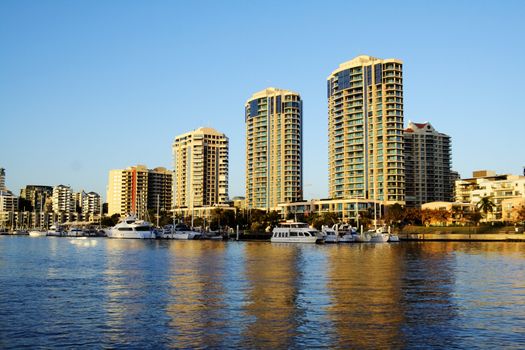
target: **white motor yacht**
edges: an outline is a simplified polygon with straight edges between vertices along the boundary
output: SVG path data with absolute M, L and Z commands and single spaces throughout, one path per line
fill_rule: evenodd
M 339 238 L 338 234 L 334 229 L 324 225 L 322 227 L 322 231 L 321 231 L 324 237 L 324 242 L 327 243 L 338 243 L 340 238 Z
M 155 239 L 155 234 L 153 230 L 152 224 L 146 221 L 141 220 L 137 220 L 134 216 L 129 216 L 110 229 L 109 233 L 107 235 L 108 238 L 133 239 Z
M 389 237 L 388 242 L 400 242 L 399 236 L 394 234 L 390 234 Z
M 349 224 L 336 224 L 331 228 L 334 229 L 339 236 L 339 242 L 342 243 L 350 243 L 355 242 L 355 236 L 356 230 Z
M 43 237 L 47 236 L 47 232 L 42 230 L 30 230 L 29 232 L 29 236 L 32 237 Z
M 367 232 L 370 237 L 370 242 L 373 243 L 383 243 L 388 242 L 389 237 L 389 233 L 385 233 L 385 227 L 381 227 L 374 230 L 371 230 Z
M 47 232 L 47 236 L 52 236 L 59 237 L 65 235 L 65 233 L 60 226 L 56 225 L 52 225 Z
M 181 240 L 188 240 L 197 239 L 201 236 L 201 232 L 194 231 L 186 225 L 182 223 L 178 223 L 173 226 L 164 229 L 163 237 L 172 239 Z
M 273 233 L 271 239 L 271 243 L 315 243 L 318 241 L 322 242 L 324 240 L 319 236 L 319 232 L 315 229 L 307 227 L 309 225 L 305 223 L 295 222 L 284 222 L 277 227 L 273 229 Z
M 68 230 L 66 235 L 69 237 L 79 237 L 83 236 L 84 233 L 82 229 L 78 227 L 74 227 L 74 226 Z

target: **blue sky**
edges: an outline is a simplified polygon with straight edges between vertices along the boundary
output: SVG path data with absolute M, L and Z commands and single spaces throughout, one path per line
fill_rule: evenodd
M 501 173 L 520 173 L 525 163 L 525 114 L 522 106 L 525 76 L 525 1 L 300 1 L 48 1 L 2 0 L 0 6 L 0 166 L 6 168 L 8 187 L 16 193 L 27 184 L 70 185 L 76 190 L 96 191 L 105 196 L 108 170 L 139 164 L 172 168 L 171 143 L 175 136 L 202 126 L 214 127 L 230 138 L 230 197 L 244 194 L 245 155 L 244 102 L 255 92 L 271 86 L 298 91 L 304 100 L 304 192 L 306 198 L 327 197 L 327 120 L 326 77 L 341 63 L 361 54 L 385 58 L 398 58 L 404 61 L 405 121 L 430 121 L 436 129 L 452 136 L 453 166 L 464 178 L 476 169 L 491 169 Z

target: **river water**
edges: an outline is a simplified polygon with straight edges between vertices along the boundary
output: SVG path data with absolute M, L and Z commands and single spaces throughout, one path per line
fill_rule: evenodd
M 81 349 L 104 348 L 140 349 L 157 348 L 332 348 L 525 348 L 525 243 L 432 242 L 387 244 L 321 245 L 292 245 L 257 242 L 168 241 L 12 237 L 1 236 L 0 241 L 0 348 L 66 348 Z

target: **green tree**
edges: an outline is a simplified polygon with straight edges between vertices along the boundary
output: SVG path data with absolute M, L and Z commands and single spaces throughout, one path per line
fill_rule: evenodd
M 107 227 L 112 227 L 116 225 L 118 223 L 120 215 L 118 214 L 113 214 L 111 217 L 103 216 L 101 221 L 101 225 Z
M 470 211 L 472 212 L 467 212 L 464 214 L 464 218 L 469 222 L 475 225 L 478 225 L 482 217 L 480 213 L 477 211 Z
M 481 198 L 476 207 L 480 211 L 484 213 L 485 219 L 487 219 L 488 213 L 493 211 L 494 210 L 496 206 L 488 196 L 486 196 Z
M 419 208 L 405 208 L 405 216 L 404 218 L 405 222 L 411 225 L 422 225 L 423 221 L 422 220 L 422 210 Z
M 386 208 L 385 221 L 387 224 L 396 226 L 400 226 L 403 221 L 405 217 L 405 210 L 400 204 L 396 203 L 392 205 L 391 205 Z
M 337 213 L 330 212 L 327 212 L 323 213 L 314 220 L 310 224 L 319 230 L 321 229 L 323 225 L 332 226 L 340 221 L 340 219 Z

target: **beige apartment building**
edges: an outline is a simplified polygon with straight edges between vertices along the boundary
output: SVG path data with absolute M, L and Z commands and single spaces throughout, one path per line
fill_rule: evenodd
M 404 142 L 403 137 L 403 84 L 402 61 L 397 59 L 383 59 L 362 55 L 340 65 L 327 79 L 328 101 L 329 175 L 329 197 L 333 199 L 342 199 L 357 198 L 378 201 L 385 205 L 397 203 L 405 204 Z
M 139 165 L 121 169 L 110 170 L 109 174 L 107 191 L 108 215 L 118 214 L 123 215 L 133 213 L 142 218 L 146 216 L 148 209 L 157 209 L 157 206 L 166 210 L 170 210 L 172 203 L 172 183 L 173 173 L 165 168 L 161 167 L 150 169 L 143 165 Z
M 417 123 L 409 122 L 408 126 L 404 131 L 404 142 L 405 176 L 406 182 L 405 195 L 407 207 L 421 207 L 422 204 L 432 202 L 449 202 L 453 201 L 453 181 L 451 171 L 451 141 L 448 135 L 438 132 L 434 128 L 429 122 L 421 123 Z
M 483 170 L 473 172 L 472 178 L 458 180 L 455 182 L 456 194 L 456 202 L 469 203 L 475 205 L 484 197 L 489 197 L 491 201 L 495 204 L 494 210 L 488 214 L 487 221 L 512 221 L 514 216 L 513 210 L 525 203 L 525 176 L 513 175 L 508 174 L 498 175 L 492 171 Z
M 229 141 L 225 134 L 211 128 L 202 127 L 196 130 L 177 136 L 173 143 L 172 148 L 174 164 L 173 203 L 174 209 L 181 208 L 207 207 L 225 204 L 228 200 Z
M 248 209 L 278 210 L 278 203 L 288 203 L 301 200 L 303 195 L 302 128 L 302 101 L 300 95 L 295 92 L 271 87 L 252 95 L 245 105 L 246 141 L 246 205 Z

